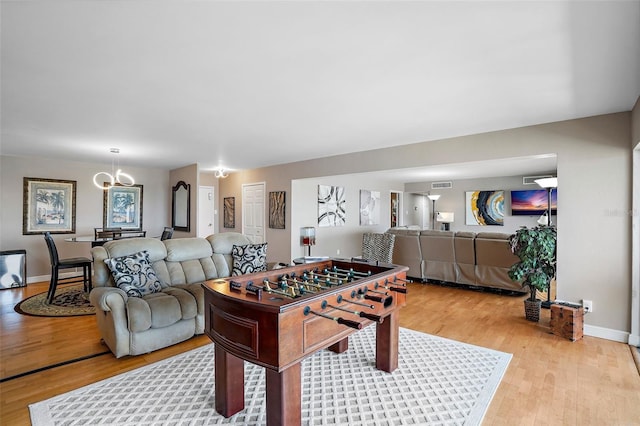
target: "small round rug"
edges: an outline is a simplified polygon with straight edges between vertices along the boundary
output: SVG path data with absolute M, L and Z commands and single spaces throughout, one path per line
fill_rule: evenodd
M 46 303 L 47 291 L 30 297 L 18 303 L 15 307 L 15 311 L 21 314 L 34 316 L 53 317 L 79 316 L 86 315 L 93 315 L 96 311 L 95 307 L 91 305 L 87 295 L 84 291 L 82 284 L 66 286 L 57 288 L 52 304 Z

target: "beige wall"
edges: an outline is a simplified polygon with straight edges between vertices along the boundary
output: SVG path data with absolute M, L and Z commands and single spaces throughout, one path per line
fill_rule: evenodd
M 513 233 L 521 226 L 535 227 L 540 216 L 511 216 L 511 190 L 535 190 L 541 188 L 536 185 L 526 185 L 522 183 L 522 175 L 510 176 L 487 178 L 452 180 L 453 188 L 434 190 L 430 193 L 442 195 L 436 202 L 436 211 L 454 212 L 454 221 L 450 226 L 450 231 L 489 232 Z M 466 210 L 466 191 L 492 191 L 494 190 L 504 190 L 504 221 L 503 226 L 489 226 L 467 225 L 465 216 Z M 431 182 L 423 182 L 419 183 L 412 183 L 405 185 L 405 194 L 411 192 L 422 192 L 431 187 Z M 540 172 L 544 174 L 556 175 L 556 170 L 546 170 Z M 405 212 L 411 213 L 412 206 L 405 205 Z M 552 219 L 554 224 L 561 226 L 553 214 Z M 429 216 L 431 211 L 432 203 L 428 199 Z M 430 216 L 426 219 L 429 225 Z
M 560 196 L 558 222 L 562 224 L 558 238 L 558 298 L 571 301 L 594 300 L 594 312 L 588 315 L 585 321 L 597 333 L 600 328 L 620 333 L 615 339 L 625 340 L 630 329 L 630 269 L 631 225 L 627 212 L 631 207 L 631 151 L 629 145 L 631 126 L 631 114 L 627 112 L 436 141 L 324 158 L 235 173 L 220 183 L 220 196 L 236 196 L 236 209 L 240 208 L 241 184 L 259 181 L 267 181 L 267 190 L 291 190 L 291 180 L 298 179 L 422 166 L 556 153 Z M 275 246 L 284 247 L 292 241 L 292 228 L 289 221 L 286 230 L 267 230 L 267 240 Z M 290 212 L 291 203 L 287 203 L 287 218 L 291 217 Z
M 640 98 L 638 98 L 631 115 L 631 145 L 634 149 L 633 153 L 632 204 L 631 214 L 632 230 L 632 256 L 631 273 L 632 277 L 631 288 L 632 309 L 631 320 L 631 335 L 629 341 L 630 344 L 640 347 Z
M 54 160 L 32 157 L 0 156 L 0 250 L 27 249 L 27 273 L 31 283 L 35 277 L 49 276 L 50 263 L 46 246 L 42 235 L 22 235 L 23 195 L 23 177 L 29 177 L 72 180 L 77 181 L 76 207 L 76 235 L 93 235 L 95 227 L 103 227 L 103 192 L 95 187 L 92 181 L 93 175 L 99 171 L 108 170 L 110 165 Z M 143 184 L 143 227 L 149 236 L 160 235 L 162 230 L 170 221 L 170 205 L 169 174 L 167 170 L 126 167 L 125 171 L 133 176 L 138 184 Z M 66 257 L 85 256 L 90 258 L 90 244 L 65 242 L 64 239 L 73 234 L 55 234 L 54 239 L 61 256 Z
M 316 244 L 311 250 L 312 256 L 328 256 L 348 258 L 361 255 L 362 236 L 364 232 L 383 232 L 389 228 L 390 218 L 390 191 L 402 191 L 403 186 L 402 182 L 394 182 L 368 174 L 351 174 L 345 175 L 296 180 L 292 182 L 291 201 L 291 257 L 280 258 L 289 261 L 293 258 L 305 255 L 305 251 L 300 242 L 300 228 L 307 226 L 312 226 L 316 228 Z M 344 225 L 332 227 L 319 227 L 317 223 L 318 213 L 318 185 L 340 186 L 344 188 L 346 213 Z M 378 225 L 360 225 L 360 189 L 380 192 L 380 219 Z
M 221 211 L 218 195 L 219 188 L 218 185 L 218 178 L 216 178 L 214 173 L 210 172 L 199 172 L 199 186 L 212 187 L 214 188 L 214 207 L 216 211 L 213 226 L 213 233 L 219 233 L 218 218 Z M 196 196 L 199 194 L 199 190 L 195 190 L 194 194 L 197 198 L 197 209 L 199 212 L 200 204 L 201 200 Z M 198 225 L 197 221 L 195 225 Z M 197 227 L 196 230 L 197 233 Z
M 199 175 L 197 163 L 177 169 L 171 170 L 170 175 L 170 184 L 171 188 L 175 187 L 179 181 L 184 181 L 189 187 L 190 205 L 189 220 L 190 220 L 188 232 L 174 230 L 174 238 L 196 237 L 197 233 L 197 203 Z M 169 209 L 170 215 L 172 210 L 170 205 Z
M 286 191 L 285 229 L 272 229 L 268 227 L 268 218 L 266 219 L 265 240 L 269 243 L 268 254 L 268 261 L 284 261 L 281 259 L 291 259 L 290 239 L 291 221 L 291 177 L 289 171 L 285 167 L 281 170 L 277 167 L 251 170 L 230 173 L 228 177 L 219 180 L 218 202 L 220 207 L 218 216 L 219 232 L 241 232 L 242 228 L 242 184 L 246 184 L 262 182 L 266 182 L 266 196 L 267 204 L 264 209 L 268 211 L 268 193 L 274 191 Z M 223 228 L 223 201 L 224 197 L 235 197 L 235 228 Z
M 299 231 L 292 226 L 292 181 L 297 179 L 316 178 L 382 170 L 555 153 L 557 158 L 560 198 L 559 196 L 558 297 L 569 301 L 594 300 L 594 312 L 584 320 L 593 333 L 620 333 L 613 339 L 622 340 L 630 330 L 631 316 L 631 221 L 628 213 L 631 209 L 632 180 L 630 140 L 638 134 L 638 107 L 632 113 L 621 113 L 548 124 L 318 159 L 234 173 L 219 182 L 218 203 L 226 196 L 236 196 L 236 230 L 241 230 L 241 185 L 265 181 L 267 191 L 285 190 L 287 195 L 286 230 L 266 229 L 266 237 L 273 260 L 291 258 L 299 248 L 294 242 Z M 102 193 L 92 187 L 91 178 L 96 171 L 104 169 L 104 165 L 56 161 L 45 159 L 1 156 L 0 193 L 0 248 L 4 250 L 24 248 L 28 251 L 29 276 L 48 274 L 49 263 L 45 246 L 41 236 L 25 236 L 21 234 L 22 212 L 22 177 L 27 176 L 78 180 L 77 234 L 91 234 L 93 227 L 102 225 Z M 152 235 L 157 234 L 170 220 L 171 187 L 181 178 L 192 185 L 192 227 L 194 234 L 197 211 L 196 197 L 199 178 L 197 166 L 188 166 L 186 170 L 168 171 L 152 169 L 128 169 L 144 187 L 144 227 Z M 63 236 L 56 236 L 65 255 L 88 255 L 88 247 L 63 242 Z M 222 214 L 220 210 L 219 227 L 221 232 L 230 231 L 222 227 Z M 342 245 L 339 233 L 331 244 Z
M 632 111 L 631 116 L 631 142 L 632 148 L 637 147 L 640 143 L 640 97 L 639 97 Z

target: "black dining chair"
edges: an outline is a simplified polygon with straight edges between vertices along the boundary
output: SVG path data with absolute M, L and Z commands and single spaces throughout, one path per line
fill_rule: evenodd
M 116 228 L 94 228 L 94 235 L 95 239 L 104 238 L 113 238 L 118 235 L 122 232 L 122 228 L 118 227 Z
M 106 242 L 112 239 L 116 239 L 119 235 L 120 236 L 122 231 L 120 227 L 115 228 L 94 228 L 94 240 L 91 245 L 91 247 L 102 246 Z
M 123 230 L 118 233 L 114 233 L 113 239 L 116 240 L 130 238 L 141 238 L 146 237 L 146 231 L 134 230 Z
M 84 291 L 87 292 L 91 291 L 92 285 L 92 260 L 85 257 L 80 257 L 60 259 L 58 253 L 55 243 L 49 232 L 45 232 L 44 236 L 49 252 L 51 264 L 51 276 L 49 288 L 47 296 L 47 303 L 51 304 L 55 295 L 58 284 L 68 284 L 80 282 L 84 283 Z M 76 276 L 64 278 L 59 278 L 59 270 L 72 269 L 74 268 L 82 268 L 83 272 L 82 276 Z
M 164 227 L 164 229 L 161 235 L 161 241 L 169 239 L 171 239 L 173 235 L 174 229 L 171 227 Z

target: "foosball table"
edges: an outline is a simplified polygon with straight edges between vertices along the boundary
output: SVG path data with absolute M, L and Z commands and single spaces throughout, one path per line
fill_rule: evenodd
M 265 367 L 267 425 L 301 425 L 301 360 L 324 348 L 340 354 L 348 349 L 348 335 L 376 322 L 376 368 L 388 372 L 394 371 L 398 365 L 399 308 L 406 304 L 407 267 L 355 260 L 328 259 L 318 262 L 292 266 L 276 270 L 207 281 L 203 284 L 205 296 L 205 332 L 215 344 L 215 408 L 222 416 L 229 417 L 244 409 L 244 360 Z

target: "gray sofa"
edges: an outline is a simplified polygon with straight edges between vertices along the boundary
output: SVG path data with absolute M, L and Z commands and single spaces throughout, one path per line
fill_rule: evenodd
M 97 324 L 103 340 L 116 357 L 144 354 L 189 339 L 195 335 L 204 333 L 204 294 L 201 283 L 206 280 L 230 276 L 233 269 L 232 249 L 234 245 L 252 244 L 249 238 L 239 233 L 220 233 L 204 238 L 185 238 L 164 240 L 149 238 L 132 238 L 111 241 L 92 249 L 94 264 L 94 288 L 90 294 L 90 301 L 96 308 Z M 138 297 L 128 296 L 126 292 L 117 287 L 105 260 L 133 255 L 143 251 L 148 251 L 150 264 L 161 285 L 161 291 Z
M 508 276 L 508 269 L 519 260 L 510 250 L 508 243 L 509 233 L 482 232 L 478 233 L 461 231 L 414 230 L 399 228 L 393 228 L 385 231 L 395 235 L 395 249 L 393 255 L 393 263 L 408 266 L 408 275 L 422 281 L 437 281 L 522 292 L 526 292 L 519 284 L 512 281 Z

